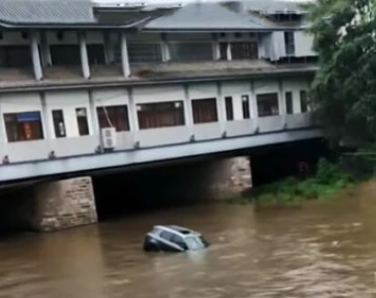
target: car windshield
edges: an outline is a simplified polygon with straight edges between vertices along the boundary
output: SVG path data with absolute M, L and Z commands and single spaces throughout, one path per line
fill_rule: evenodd
M 189 249 L 192 250 L 197 250 L 204 249 L 207 245 L 206 246 L 206 242 L 202 237 L 196 236 L 189 236 L 185 238 L 187 244 Z

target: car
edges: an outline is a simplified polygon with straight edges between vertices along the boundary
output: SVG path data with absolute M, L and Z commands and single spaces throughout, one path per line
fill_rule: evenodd
M 144 240 L 143 249 L 147 252 L 158 252 L 162 251 L 167 252 L 178 252 L 193 251 L 204 250 L 210 246 L 209 242 L 199 233 L 190 229 L 174 225 L 156 225 L 146 236 Z

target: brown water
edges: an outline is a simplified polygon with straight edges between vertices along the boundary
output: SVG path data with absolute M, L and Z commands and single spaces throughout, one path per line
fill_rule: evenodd
M 112 222 L 80 228 L 53 234 L 19 236 L 0 240 L 0 297 L 56 298 L 65 297 L 76 298 L 122 297 L 139 298 L 144 297 L 163 298 L 187 297 L 201 298 L 282 297 L 286 298 L 317 297 L 352 297 L 357 298 L 376 297 L 376 191 L 371 187 L 354 196 L 332 202 L 308 204 L 301 208 L 272 209 L 255 211 L 252 206 L 214 205 L 165 210 Z M 188 254 L 146 254 L 141 249 L 144 234 L 154 224 L 165 224 L 185 225 L 203 232 L 212 243 L 211 248 L 204 253 Z

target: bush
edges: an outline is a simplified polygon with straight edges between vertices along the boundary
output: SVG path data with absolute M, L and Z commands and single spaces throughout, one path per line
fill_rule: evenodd
M 326 199 L 332 197 L 337 191 L 346 187 L 352 183 L 352 178 L 338 164 L 334 164 L 325 159 L 320 159 L 317 167 L 316 174 L 312 177 L 305 180 L 299 180 L 294 177 L 289 177 L 281 181 L 275 182 L 257 189 L 252 192 L 253 196 L 258 202 L 267 203 L 291 203 L 300 202 L 304 200 L 311 200 Z

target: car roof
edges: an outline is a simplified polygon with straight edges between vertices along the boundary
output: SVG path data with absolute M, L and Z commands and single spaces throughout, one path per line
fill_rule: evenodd
M 193 230 L 183 227 L 175 225 L 156 225 L 154 228 L 165 230 L 169 230 L 170 231 L 178 234 L 182 236 L 188 236 L 193 235 L 198 236 L 201 234 Z

